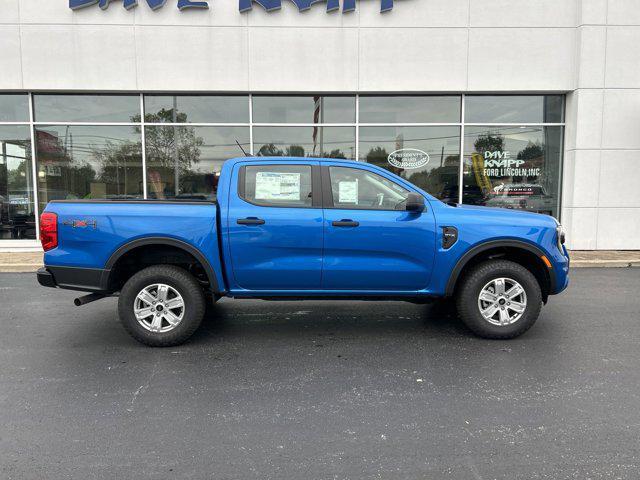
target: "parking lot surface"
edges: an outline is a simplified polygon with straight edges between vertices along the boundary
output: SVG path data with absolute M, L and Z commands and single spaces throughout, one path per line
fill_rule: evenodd
M 396 302 L 278 302 L 221 300 L 191 342 L 180 347 L 156 350 L 138 344 L 127 335 L 116 319 L 116 299 L 107 299 L 79 308 L 72 305 L 75 292 L 40 288 L 33 274 L 0 274 L 0 478 L 15 479 L 99 478 L 340 479 L 380 478 L 389 479 L 640 478 L 640 269 L 574 269 L 569 291 L 550 300 L 537 324 L 526 335 L 512 341 L 491 341 L 475 338 L 458 321 L 447 304 L 418 305 Z

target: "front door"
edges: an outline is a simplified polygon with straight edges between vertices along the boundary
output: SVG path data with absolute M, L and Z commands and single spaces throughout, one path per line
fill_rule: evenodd
M 373 172 L 365 166 L 335 166 L 322 167 L 325 197 L 324 242 L 324 259 L 322 286 L 324 290 L 385 291 L 415 291 L 427 288 L 431 275 L 435 250 L 435 223 L 433 214 L 428 207 L 423 213 L 405 211 L 405 203 L 409 190 L 385 176 Z
M 310 161 L 294 165 L 289 162 L 274 162 L 270 164 L 251 162 L 236 165 L 233 177 L 238 179 L 237 188 L 230 188 L 228 227 L 232 268 L 236 287 L 249 290 L 300 290 L 319 289 L 321 285 L 323 228 L 323 211 L 321 205 L 320 179 L 318 169 L 312 169 L 319 163 Z

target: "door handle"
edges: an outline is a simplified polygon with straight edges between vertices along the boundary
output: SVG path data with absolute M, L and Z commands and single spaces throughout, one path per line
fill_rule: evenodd
M 332 225 L 336 227 L 355 227 L 359 226 L 359 222 L 348 219 L 343 219 L 339 221 L 334 221 L 333 220 Z
M 265 220 L 255 217 L 250 217 L 243 219 L 239 219 L 237 220 L 237 224 L 242 225 L 261 225 L 265 224 Z

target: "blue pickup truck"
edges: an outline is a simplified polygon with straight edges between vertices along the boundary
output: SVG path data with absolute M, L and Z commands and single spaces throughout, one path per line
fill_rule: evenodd
M 40 227 L 45 266 L 37 272 L 40 285 L 91 292 L 75 300 L 76 306 L 117 294 L 119 316 L 126 330 L 137 340 L 150 346 L 172 346 L 186 341 L 200 325 L 207 304 L 223 297 L 269 299 L 387 299 L 426 303 L 438 298 L 455 297 L 459 316 L 470 329 L 481 337 L 505 339 L 519 336 L 533 325 L 549 295 L 558 294 L 567 287 L 569 262 L 562 228 L 552 216 L 504 209 L 445 204 L 400 177 L 372 164 L 333 159 L 245 157 L 225 161 L 218 179 L 217 201 L 141 200 L 63 200 L 50 202 L 41 216 Z

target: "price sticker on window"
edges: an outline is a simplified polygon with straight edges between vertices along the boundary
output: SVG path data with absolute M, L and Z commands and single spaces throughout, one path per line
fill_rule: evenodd
M 338 184 L 338 202 L 343 203 L 358 204 L 358 180 L 352 181 L 340 181 Z

